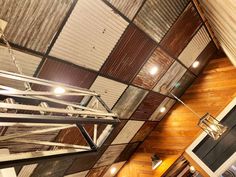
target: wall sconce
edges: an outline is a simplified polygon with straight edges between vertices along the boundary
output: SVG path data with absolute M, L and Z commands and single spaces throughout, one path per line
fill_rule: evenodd
M 162 161 L 156 154 L 153 154 L 151 158 L 152 160 L 152 170 L 154 170 L 159 166 L 161 165 Z

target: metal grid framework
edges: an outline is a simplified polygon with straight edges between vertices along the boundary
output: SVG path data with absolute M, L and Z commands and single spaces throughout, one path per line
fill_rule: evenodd
M 3 98 L 3 100 L 0 104 L 0 118 L 1 126 L 36 126 L 40 128 L 37 130 L 21 133 L 17 133 L 3 136 L 0 137 L 0 141 L 12 141 L 21 143 L 25 143 L 45 145 L 55 147 L 60 147 L 60 149 L 55 148 L 51 148 L 51 150 L 46 151 L 30 152 L 18 153 L 7 155 L 1 155 L 0 162 L 0 168 L 13 166 L 21 164 L 29 164 L 40 161 L 40 159 L 70 156 L 76 156 L 82 152 L 95 151 L 100 147 L 113 128 L 115 124 L 119 123 L 119 119 L 117 117 L 108 107 L 98 94 L 87 89 L 79 88 L 59 83 L 18 74 L 0 70 L 0 77 L 3 78 L 23 82 L 32 85 L 32 84 L 36 85 L 45 86 L 51 90 L 58 88 L 62 89 L 66 92 L 60 93 L 55 93 L 52 91 L 39 91 L 30 89 L 22 90 L 17 89 L 4 85 L 0 85 L 0 94 Z M 77 127 L 80 131 L 87 143 L 87 146 L 54 142 L 24 139 L 24 137 L 29 135 L 61 130 L 73 127 Z M 83 98 L 80 104 L 75 102 L 62 100 L 67 96 L 70 96 Z M 85 124 L 94 124 L 93 139 L 89 134 L 84 127 Z M 106 124 L 106 127 L 99 137 L 97 133 L 97 128 L 99 124 Z M 103 111 L 98 109 L 99 102 L 104 107 Z M 86 106 L 93 99 L 94 101 L 91 107 Z

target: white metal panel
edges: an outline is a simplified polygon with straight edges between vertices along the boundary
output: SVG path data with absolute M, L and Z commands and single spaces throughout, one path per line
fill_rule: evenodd
M 128 24 L 128 23 L 117 14 L 115 14 L 113 10 L 101 1 L 99 0 L 79 0 L 76 6 L 68 20 L 60 35 L 51 51 L 50 55 L 60 58 L 78 65 L 95 70 L 99 70 L 102 65 L 108 56 L 120 37 L 124 31 Z
M 116 144 L 129 143 L 130 141 L 138 131 L 144 123 L 144 121 L 136 121 L 130 120 L 123 128 L 116 138 L 114 140 L 112 143 L 112 144 Z
M 18 177 L 30 177 L 34 170 L 37 166 L 37 164 L 29 164 L 31 165 L 27 165 L 23 166 L 18 175 Z
M 41 58 L 31 55 L 21 52 L 15 50 L 13 51 L 17 62 L 22 69 L 23 74 L 30 76 L 33 76 L 38 66 L 41 61 Z M 13 63 L 6 47 L 0 46 L 0 70 L 3 70 L 18 73 L 18 72 L 14 64 Z M 1 78 L 0 79 L 0 84 L 2 84 L 21 89 L 23 86 L 22 82 L 19 82 L 8 80 Z
M 97 93 L 101 95 L 101 97 L 107 105 L 110 108 L 114 107 L 113 106 L 117 101 L 124 91 L 126 89 L 127 85 L 124 84 L 113 80 L 111 80 L 100 76 L 99 75 L 93 84 L 90 88 L 91 91 L 95 91 Z
M 179 56 L 179 60 L 182 61 L 183 64 L 185 64 L 185 66 L 190 67 L 192 64 L 201 53 L 211 40 L 210 36 L 209 36 L 207 31 L 205 27 L 203 25 L 201 28 L 195 35 L 186 47 Z
M 67 177 L 85 177 L 89 171 L 84 171 L 82 172 L 76 173 L 64 176 Z

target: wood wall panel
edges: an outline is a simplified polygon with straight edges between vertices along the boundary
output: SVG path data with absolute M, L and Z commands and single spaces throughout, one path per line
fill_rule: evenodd
M 164 38 L 160 44 L 160 45 L 174 56 L 177 57 L 184 48 L 188 43 L 191 39 L 194 34 L 198 29 L 202 23 L 201 22 L 200 16 L 199 16 L 197 11 L 194 7 L 192 3 L 190 3 L 185 10 L 178 19 L 175 23 L 171 29 Z
M 136 177 L 140 176 L 151 177 L 160 177 L 174 162 L 183 152 L 188 145 L 195 139 L 200 131 L 200 129 L 197 125 L 198 119 L 181 104 L 176 104 L 172 110 L 167 115 L 157 126 L 134 154 L 126 165 L 122 169 L 118 175 L 118 177 Z M 213 116 L 217 116 L 232 99 L 232 98 L 236 96 L 236 69 L 230 62 L 226 56 L 213 56 L 211 60 L 203 72 L 181 98 L 183 101 L 201 115 L 207 112 L 211 113 Z M 154 171 L 151 170 L 151 161 L 150 157 L 153 152 L 160 156 L 164 163 Z
M 131 117 L 132 119 L 141 120 L 147 120 L 161 103 L 165 98 L 166 97 L 158 93 L 150 91 L 148 94 L 144 99 L 136 110 Z
M 126 30 L 103 66 L 101 70 L 101 73 L 107 76 L 109 76 L 125 82 L 130 82 L 135 76 L 144 63 L 152 53 L 156 47 L 156 46 L 155 42 L 151 39 L 143 32 L 134 25 L 131 24 Z
M 174 61 L 174 59 L 172 58 L 166 53 L 161 49 L 158 47 L 154 52 L 147 62 L 145 64 L 141 70 L 135 78 L 132 83 L 132 84 L 148 89 L 152 89 L 156 84 L 159 79 L 163 76 L 170 66 Z M 153 71 L 157 70 L 156 71 L 156 72 Z

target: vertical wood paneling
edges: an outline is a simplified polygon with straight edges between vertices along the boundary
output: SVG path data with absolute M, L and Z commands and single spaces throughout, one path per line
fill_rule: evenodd
M 116 144 L 129 143 L 130 141 L 138 131 L 144 123 L 144 121 L 136 121 L 130 120 L 123 128 L 117 136 L 112 143 L 112 144 Z
M 132 119 L 141 120 L 145 120 L 149 119 L 152 114 L 155 110 L 161 103 L 165 98 L 166 97 L 158 93 L 150 91 L 148 94 L 144 99 L 136 110 L 131 117 Z
M 171 91 L 174 86 L 176 85 L 179 80 L 184 74 L 186 71 L 186 70 L 181 64 L 176 61 L 171 65 L 171 66 L 163 77 L 159 80 L 157 84 L 154 88 L 153 90 L 160 93 L 165 94 L 169 94 L 163 88 L 163 87 L 167 88 L 168 91 Z
M 236 37 L 235 28 L 232 27 L 236 25 L 236 17 L 235 13 L 236 9 L 235 2 L 233 1 L 227 1 L 227 3 L 225 3 L 225 1 L 216 0 L 218 1 L 210 0 L 207 1 L 201 0 L 199 1 L 204 12 L 204 14 L 210 25 L 213 31 L 221 46 L 233 64 L 236 66 L 236 49 L 235 51 L 236 43 Z
M 134 23 L 138 26 L 148 34 L 155 40 L 159 42 L 169 29 L 184 9 L 188 3 L 190 1 L 188 0 L 174 0 L 176 1 L 168 0 L 147 0 L 141 10 L 138 14 L 134 21 Z
M 192 64 L 204 49 L 208 44 L 211 40 L 210 36 L 209 36 L 207 31 L 205 27 L 203 25 L 188 44 L 184 50 L 181 53 L 178 58 L 185 66 L 190 67 Z
M 125 176 L 130 177 L 146 175 L 149 176 L 162 176 L 164 173 L 182 153 L 187 146 L 191 143 L 201 129 L 197 125 L 199 119 L 181 104 L 176 104 L 169 114 L 168 113 L 166 118 L 161 121 L 131 158 L 129 162 L 124 166 L 118 176 L 119 177 Z M 185 103 L 201 115 L 209 111 L 213 116 L 217 116 L 232 99 L 232 98 L 236 96 L 236 82 L 235 78 L 236 72 L 235 68 L 226 57 L 217 56 L 213 56 L 213 58 L 203 72 L 181 98 Z M 155 171 L 151 170 L 151 162 L 150 157 L 153 152 L 160 156 L 163 162 Z
M 175 23 L 171 29 L 167 34 L 162 41 L 160 45 L 170 53 L 174 56 L 177 57 L 188 43 L 191 39 L 194 34 L 198 29 L 202 23 L 201 22 L 200 17 L 197 12 L 192 3 L 190 3 L 178 19 Z
M 140 103 L 144 98 L 148 92 L 144 90 L 133 86 L 129 86 L 125 91 L 119 100 L 116 104 L 113 109 L 114 112 L 118 114 L 119 118 L 124 119 L 128 119 L 132 114 L 138 106 Z
M 128 28 L 122 36 L 121 38 L 114 49 L 104 65 L 103 66 L 101 70 L 101 73 L 107 76 L 109 76 L 125 82 L 130 82 L 135 76 L 144 63 L 148 58 L 154 50 L 156 46 L 155 42 L 150 39 L 146 34 L 136 27 L 134 25 L 130 24 Z
M 51 41 L 53 37 L 59 28 L 61 24 L 72 4 L 74 0 L 52 0 L 44 1 L 22 0 L 1 0 L 0 3 L 1 4 L 0 9 L 0 18 L 8 22 L 8 25 L 6 26 L 5 33 L 8 39 L 9 40 L 14 43 L 40 52 L 46 52 L 47 48 Z
M 142 4 L 144 0 L 106 0 L 109 2 L 115 7 L 123 14 L 128 18 L 131 20 L 132 20 L 135 15 Z
M 147 89 L 151 89 L 155 86 L 157 82 L 163 75 L 174 61 L 174 59 L 172 58 L 162 50 L 158 47 L 138 74 L 135 78 L 133 82 L 132 82 L 133 84 Z M 152 70 L 157 70 L 156 73 L 151 73 L 154 71 Z
M 60 58 L 78 65 L 96 70 L 99 70 L 102 65 L 108 56 L 120 37 L 124 31 L 128 24 L 125 20 L 113 11 L 113 10 L 100 0 L 79 0 L 75 8 L 69 18 L 59 37 L 51 51 L 50 55 Z

